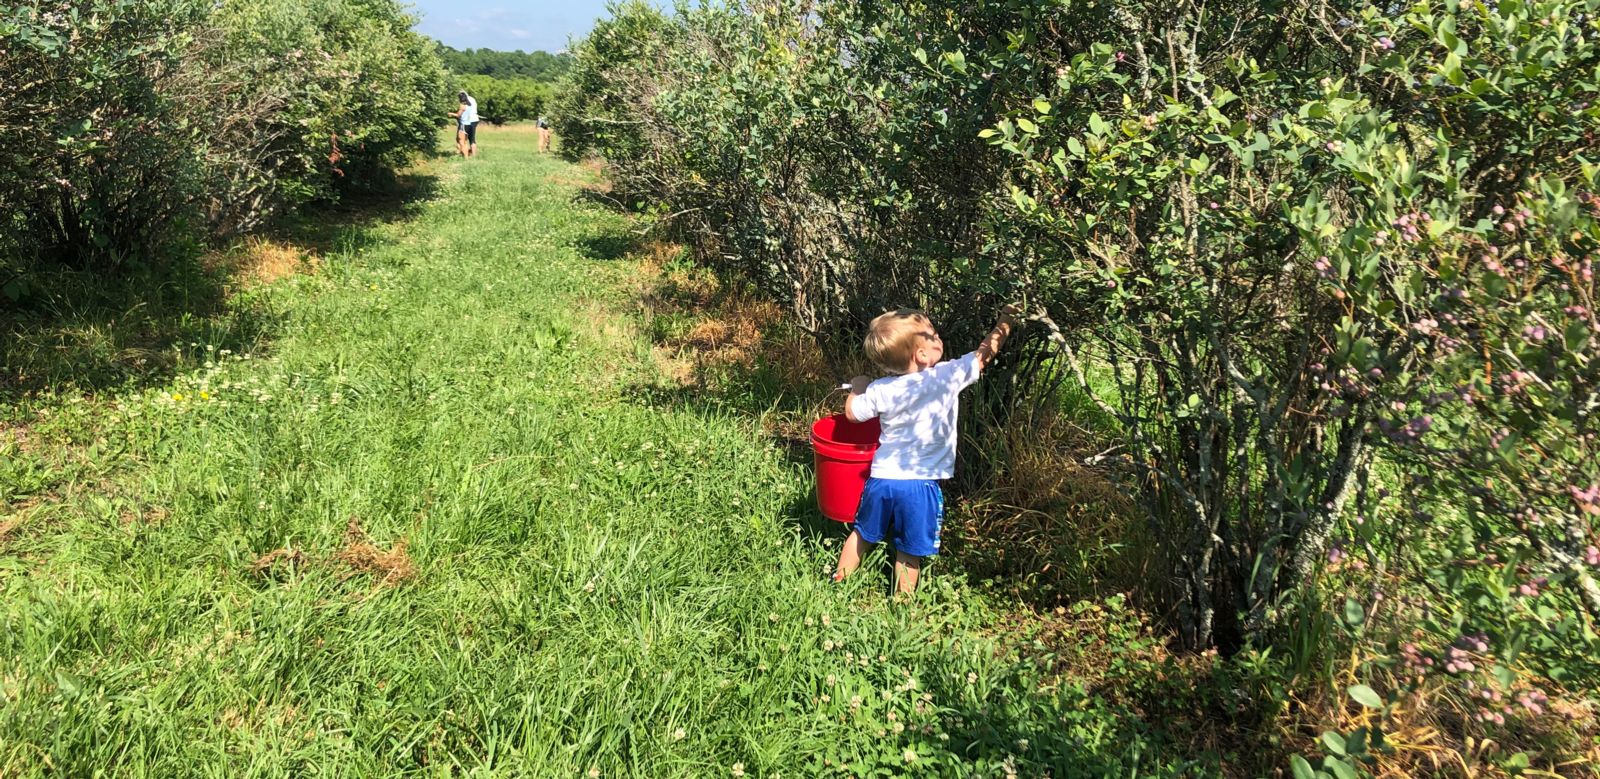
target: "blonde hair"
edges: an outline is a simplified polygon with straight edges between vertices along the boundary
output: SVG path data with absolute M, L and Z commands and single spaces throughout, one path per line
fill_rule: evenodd
M 919 340 L 932 323 L 923 312 L 913 309 L 899 309 L 878 315 L 870 323 L 864 343 L 864 350 L 871 361 L 883 370 L 893 373 L 904 373 L 910 364 Z

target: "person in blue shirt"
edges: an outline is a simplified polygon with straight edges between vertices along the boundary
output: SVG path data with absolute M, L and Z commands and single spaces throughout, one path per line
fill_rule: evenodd
M 476 100 L 463 90 L 458 93 L 460 104 L 458 111 L 448 114 L 458 120 L 457 147 L 463 158 L 475 157 L 476 149 L 476 129 L 479 121 Z

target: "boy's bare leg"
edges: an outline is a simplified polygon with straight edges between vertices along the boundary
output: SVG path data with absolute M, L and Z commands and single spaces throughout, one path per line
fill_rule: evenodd
M 862 559 L 874 544 L 864 541 L 854 529 L 844 543 L 833 579 L 838 582 L 852 573 L 859 567 Z
M 462 131 L 458 131 L 457 138 L 457 145 L 458 151 L 463 158 L 467 157 L 466 133 Z
M 895 565 L 896 588 L 899 593 L 908 594 L 914 592 L 918 582 L 923 561 L 923 558 L 902 553 L 897 551 Z

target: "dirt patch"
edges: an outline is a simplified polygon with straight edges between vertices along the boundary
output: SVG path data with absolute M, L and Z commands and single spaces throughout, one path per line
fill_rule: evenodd
M 0 420 L 0 448 L 10 445 L 15 446 L 18 451 L 24 454 L 28 454 L 34 451 L 34 436 L 30 428 L 25 424 Z
M 384 551 L 372 544 L 357 518 L 351 517 L 347 527 L 344 546 L 333 558 L 349 570 L 339 578 L 344 579 L 359 575 L 366 575 L 377 579 L 381 585 L 398 585 L 416 578 L 416 568 L 406 551 L 407 541 L 403 538 Z

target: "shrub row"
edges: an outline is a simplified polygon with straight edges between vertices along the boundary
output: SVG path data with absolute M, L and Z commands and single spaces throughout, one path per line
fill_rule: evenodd
M 783 304 L 836 360 L 851 351 L 867 318 L 892 305 L 924 306 L 954 343 L 973 341 L 1002 300 L 1023 300 L 1036 315 L 1008 367 L 1020 396 L 1049 396 L 1066 380 L 1099 406 L 1118 445 L 1118 474 L 1160 543 L 1169 576 L 1146 585 L 1190 647 L 1279 648 L 1303 665 L 1328 657 L 1331 637 L 1357 637 L 1378 643 L 1359 702 L 1386 710 L 1407 689 L 1453 689 L 1476 729 L 1543 714 L 1542 689 L 1565 685 L 1593 691 L 1600 601 L 1600 470 L 1593 422 L 1600 368 L 1592 258 L 1600 243 L 1595 133 L 1600 127 L 1600 3 L 1593 0 L 1243 3 L 1011 0 L 1005 3 L 776 1 L 660 12 L 641 3 L 621 5 L 578 47 L 556 118 L 568 154 L 605 157 L 619 196 L 692 245 L 700 263 L 746 280 Z M 1382 742 L 1365 732 L 1324 766 L 1339 773 Z
M 252 228 L 278 210 L 382 182 L 409 154 L 433 146 L 446 76 L 431 42 L 411 31 L 412 20 L 396 0 L 274 0 L 216 3 L 205 0 L 87 0 L 13 4 L 0 11 L 0 165 L 0 281 L 13 301 L 27 293 L 28 272 L 58 264 L 91 269 L 154 261 L 173 240 L 226 235 Z

